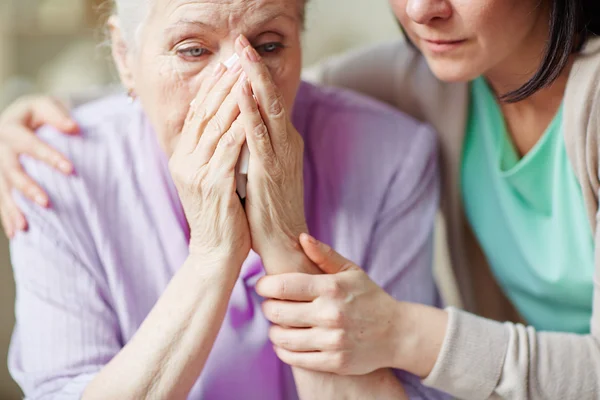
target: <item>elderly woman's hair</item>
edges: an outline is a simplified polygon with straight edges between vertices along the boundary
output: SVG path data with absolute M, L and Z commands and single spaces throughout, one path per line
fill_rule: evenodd
M 112 0 L 112 13 L 118 16 L 122 24 L 121 28 L 125 34 L 128 40 L 133 39 L 136 35 L 142 23 L 146 17 L 148 12 L 147 4 L 149 0 Z M 305 7 L 309 0 L 297 0 L 298 2 L 299 12 L 304 25 L 305 13 Z
M 142 23 L 146 17 L 148 12 L 147 4 L 149 0 L 113 0 L 112 13 L 118 16 L 121 24 L 120 28 L 124 33 L 127 39 L 130 40 L 134 38 Z

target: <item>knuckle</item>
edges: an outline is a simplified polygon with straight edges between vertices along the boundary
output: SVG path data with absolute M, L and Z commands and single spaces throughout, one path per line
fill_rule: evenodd
M 283 279 L 281 283 L 281 287 L 280 288 L 282 297 L 288 296 L 287 295 L 289 291 L 289 287 L 288 283 L 286 279 Z
M 221 134 L 224 130 L 224 122 L 222 117 L 218 114 L 217 114 L 213 116 L 213 117 L 209 122 L 207 126 L 207 129 L 212 132 Z
M 230 147 L 234 146 L 236 142 L 236 139 L 235 132 L 231 130 L 227 132 L 221 137 L 221 138 L 220 142 L 222 146 Z
M 324 312 L 323 321 L 326 327 L 331 328 L 341 328 L 344 326 L 345 318 L 344 311 L 336 307 Z
M 332 335 L 331 342 L 332 350 L 340 351 L 346 348 L 348 341 L 346 332 L 343 330 L 337 330 L 339 331 L 335 331 Z
M 255 137 L 260 138 L 264 138 L 268 136 L 268 131 L 264 123 L 258 123 L 253 129 L 253 133 Z
M 274 118 L 282 117 L 284 113 L 284 109 L 282 96 L 279 94 L 274 94 L 269 98 L 268 103 L 268 113 Z
M 271 85 L 271 77 L 270 73 L 266 70 L 263 70 L 259 72 L 257 77 L 260 82 L 264 85 Z
M 277 306 L 273 306 L 270 313 L 272 320 L 272 322 L 277 322 L 281 321 L 281 318 L 283 314 L 281 307 Z
M 334 298 L 338 298 L 342 296 L 343 294 L 343 288 L 341 282 L 335 276 L 331 276 L 327 281 L 324 288 L 324 293 L 327 297 Z

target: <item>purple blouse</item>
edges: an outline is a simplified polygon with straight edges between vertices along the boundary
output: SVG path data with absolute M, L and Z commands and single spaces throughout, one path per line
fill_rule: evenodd
M 154 132 L 139 105 L 130 105 L 122 95 L 90 103 L 73 112 L 83 129 L 80 137 L 65 136 L 45 126 L 38 134 L 73 160 L 77 174 L 68 178 L 35 160 L 23 159 L 25 168 L 50 194 L 52 206 L 48 211 L 20 198 L 20 202 L 31 225 L 28 233 L 19 233 L 10 245 L 17 289 L 16 310 L 17 322 L 10 349 L 9 369 L 29 399 L 79 399 L 85 387 L 132 337 L 188 254 L 189 233 L 179 200 L 167 167 L 167 158 L 158 145 Z M 398 299 L 440 306 L 440 301 L 432 275 L 432 229 L 438 201 L 438 182 L 435 137 L 430 128 L 384 105 L 349 92 L 302 84 L 295 104 L 293 122 L 305 141 L 306 215 L 310 232 L 365 269 L 373 280 Z M 261 299 L 253 289 L 263 270 L 260 258 L 252 252 L 243 266 L 232 295 L 225 320 L 203 372 L 190 393 L 189 399 L 220 399 L 273 400 L 298 398 L 291 370 L 276 357 L 267 336 L 269 324 L 260 312 Z M 440 393 L 422 386 L 419 379 L 406 373 L 397 372 L 412 399 L 446 398 Z

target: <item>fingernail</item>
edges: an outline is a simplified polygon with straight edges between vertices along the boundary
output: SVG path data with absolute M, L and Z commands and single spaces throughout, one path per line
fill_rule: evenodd
M 72 166 L 69 162 L 64 161 L 60 161 L 58 165 L 60 170 L 64 173 L 67 174 L 73 173 L 72 172 L 73 169 Z
M 260 59 L 260 57 L 258 53 L 253 47 L 249 46 L 248 45 L 245 49 L 244 53 L 247 59 L 252 62 L 258 62 Z
M 245 48 L 252 45 L 250 43 L 248 40 L 244 35 L 240 35 L 238 38 L 238 41 L 243 48 Z
M 190 102 L 190 107 L 194 107 L 196 103 L 196 99 L 193 99 L 191 103 Z
M 233 67 L 235 63 L 239 60 L 239 57 L 237 53 L 234 53 L 230 58 L 223 63 L 226 68 L 229 69 Z
M 218 63 L 218 64 L 215 68 L 213 75 L 215 77 L 220 75 L 227 69 L 222 63 Z
M 71 120 L 67 120 L 65 124 L 65 127 L 69 130 L 73 132 L 78 132 L 79 130 L 78 124 Z
M 24 231 L 26 227 L 26 223 L 25 219 L 21 216 L 17 217 L 16 225 L 18 230 L 20 231 Z
M 35 202 L 41 206 L 44 207 L 48 206 L 47 205 L 47 198 L 43 195 L 39 194 L 35 196 Z
M 308 242 L 311 244 L 316 245 L 319 243 L 314 237 L 308 234 L 306 234 Z

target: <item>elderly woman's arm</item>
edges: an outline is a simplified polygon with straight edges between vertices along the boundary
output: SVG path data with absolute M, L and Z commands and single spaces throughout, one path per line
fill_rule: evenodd
M 283 103 L 274 84 L 270 81 L 268 72 L 262 63 L 246 56 L 254 50 L 250 47 L 238 47 L 237 52 L 243 54 L 242 63 L 251 83 L 244 91 L 246 95 L 240 103 L 241 117 L 245 127 L 251 156 L 246 207 L 255 250 L 261 255 L 267 274 L 278 274 L 289 272 L 322 273 L 303 252 L 298 242 L 299 234 L 307 230 L 304 216 L 302 166 L 302 140 L 290 122 Z M 386 399 L 400 399 L 407 398 L 402 384 L 391 370 L 379 370 L 363 376 L 342 376 L 296 368 L 292 368 L 300 397 L 304 399 L 325 398 L 361 399 L 369 398 Z M 423 216 L 425 225 L 431 226 L 436 206 L 436 187 L 435 161 L 427 170 L 419 190 L 409 199 L 426 208 L 427 212 L 413 214 Z M 417 275 L 430 270 L 429 230 L 416 238 L 414 250 L 419 261 L 414 264 Z M 430 141 L 427 145 L 433 155 L 432 135 L 425 135 Z M 382 221 L 382 235 L 387 224 Z M 253 92 L 260 107 L 252 99 Z M 425 156 L 425 165 L 432 159 Z M 376 262 L 384 265 L 385 259 Z M 428 200 L 421 202 L 421 195 Z M 407 258 L 412 258 L 412 254 L 406 253 Z M 412 188 L 403 188 L 407 192 Z
M 244 211 L 235 192 L 235 168 L 245 137 L 243 129 L 234 122 L 238 105 L 229 96 L 239 77 L 222 70 L 203 85 L 190 112 L 169 165 L 191 231 L 189 257 L 173 278 L 132 339 L 123 347 L 116 305 L 111 303 L 111 291 L 106 272 L 94 251 L 96 242 L 92 234 L 93 229 L 81 215 L 93 217 L 95 209 L 83 211 L 96 198 L 87 196 L 87 187 L 81 181 L 91 184 L 89 171 L 79 171 L 81 180 L 63 176 L 29 160 L 25 160 L 27 172 L 49 190 L 53 203 L 52 210 L 40 208 L 21 200 L 21 205 L 32 222 L 29 232 L 17 235 L 11 245 L 18 293 L 17 316 L 18 327 L 11 354 L 11 369 L 29 397 L 38 398 L 68 397 L 129 399 L 152 398 L 185 399 L 201 373 L 225 315 L 228 302 L 242 265 L 250 249 L 250 233 Z M 69 150 L 71 156 L 90 154 L 80 147 L 88 140 L 63 143 L 62 150 Z M 52 137 L 55 144 L 62 143 L 57 133 L 44 130 L 41 135 Z M 220 129 L 208 122 L 220 111 Z M 198 134 L 206 129 L 216 129 L 200 138 Z

